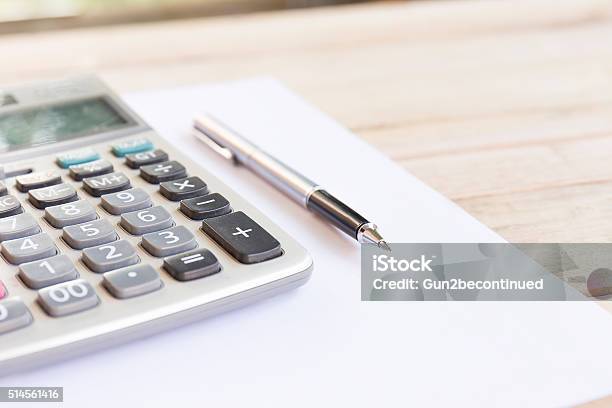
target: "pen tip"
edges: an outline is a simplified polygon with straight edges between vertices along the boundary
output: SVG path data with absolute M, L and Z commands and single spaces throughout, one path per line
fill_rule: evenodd
M 386 241 L 382 240 L 380 240 L 377 244 L 378 247 L 385 250 L 390 252 L 392 251 L 390 246 L 388 245 Z

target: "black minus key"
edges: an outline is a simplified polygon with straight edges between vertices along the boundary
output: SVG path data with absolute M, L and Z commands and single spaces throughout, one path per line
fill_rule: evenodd
M 164 150 L 158 149 L 153 151 L 149 151 L 131 154 L 126 155 L 126 165 L 133 169 L 137 169 L 141 167 L 141 166 L 153 164 L 166 161 L 168 160 L 168 155 Z
M 229 253 L 241 263 L 250 264 L 265 261 L 282 255 L 282 251 L 280 243 L 258 224 L 242 212 L 236 212 L 205 220 L 202 227 L 203 231 L 206 233 Z
M 147 165 L 140 167 L 140 173 L 141 177 L 150 183 L 154 184 L 158 184 L 162 182 L 174 180 L 185 177 L 187 176 L 185 167 L 176 161 L 167 161 L 156 164 Z
M 177 280 L 182 281 L 188 281 L 212 275 L 220 271 L 221 267 L 217 259 L 213 253 L 206 249 L 199 249 L 177 255 L 164 259 L 163 267 L 167 272 Z
M 208 218 L 216 217 L 230 213 L 232 209 L 228 200 L 219 193 L 210 194 L 194 198 L 182 200 L 180 204 L 180 210 L 188 217 L 194 220 L 202 220 Z

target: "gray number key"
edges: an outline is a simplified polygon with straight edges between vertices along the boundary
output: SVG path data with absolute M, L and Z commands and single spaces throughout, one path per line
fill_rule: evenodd
M 47 313 L 54 317 L 59 317 L 83 311 L 94 307 L 98 305 L 99 299 L 91 285 L 86 281 L 82 279 L 78 279 L 59 284 L 42 289 L 38 293 L 38 302 Z
M 162 282 L 159 275 L 152 266 L 144 264 L 110 272 L 104 274 L 103 284 L 113 296 L 121 299 L 134 297 L 155 291 L 161 288 Z
M 78 278 L 78 273 L 73 263 L 68 256 L 62 254 L 40 261 L 35 261 L 20 265 L 19 270 L 19 276 L 26 285 L 33 289 L 38 289 Z
M 142 246 L 152 255 L 158 257 L 164 257 L 177 254 L 183 252 L 188 251 L 197 247 L 197 243 L 193 234 L 184 226 L 177 226 L 166 230 L 152 233 L 144 235 L 142 239 Z
M 48 207 L 62 204 L 77 200 L 78 199 L 76 190 L 71 184 L 63 183 L 58 185 L 32 190 L 28 192 L 29 200 L 36 208 L 41 209 Z
M 122 214 L 120 224 L 125 230 L 134 235 L 141 235 L 172 227 L 174 223 L 170 214 L 163 206 L 156 206 L 148 209 Z
M 33 319 L 31 314 L 25 304 L 19 298 L 11 298 L 1 301 L 0 302 L 0 334 L 6 333 L 29 325 Z
M 139 259 L 133 246 L 127 241 L 123 240 L 119 240 L 111 243 L 83 250 L 82 260 L 94 272 L 102 273 L 132 265 L 138 263 Z
M 22 212 L 21 205 L 17 198 L 11 195 L 6 195 L 8 196 L 0 197 L 0 218 L 6 217 L 18 214 Z
M 75 202 L 51 207 L 49 207 L 45 210 L 45 219 L 53 226 L 57 228 L 62 228 L 66 226 L 78 224 L 94 220 L 97 216 L 95 209 L 92 204 L 83 200 Z
M 82 249 L 97 246 L 117 240 L 117 235 L 113 227 L 107 219 L 99 219 L 86 223 L 65 227 L 63 231 L 62 237 L 67 244 L 75 249 Z
M 3 242 L 1 252 L 8 262 L 16 265 L 41 259 L 53 256 L 57 254 L 57 249 L 49 235 L 43 233 L 27 237 Z
M 24 237 L 37 234 L 41 232 L 41 229 L 32 215 L 25 213 L 24 213 L 7 218 L 0 218 L 0 242 Z
M 101 205 L 105 210 L 114 215 L 119 215 L 124 213 L 131 212 L 150 207 L 153 205 L 148 194 L 142 188 L 134 188 L 128 190 L 103 196 L 101 200 Z

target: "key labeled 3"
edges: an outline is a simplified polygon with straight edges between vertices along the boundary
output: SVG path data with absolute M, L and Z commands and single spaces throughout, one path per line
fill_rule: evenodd
M 144 235 L 142 241 L 142 247 L 146 249 L 151 255 L 158 257 L 163 257 L 173 255 L 193 249 L 197 247 L 197 243 L 193 234 L 184 226 L 177 226 L 166 230 L 152 233 Z

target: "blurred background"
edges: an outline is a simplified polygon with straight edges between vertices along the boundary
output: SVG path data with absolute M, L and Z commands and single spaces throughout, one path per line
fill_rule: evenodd
M 342 4 L 367 2 L 367 0 L 0 0 L 0 33 L 48 30 L 132 22 L 138 22 L 245 13 L 261 11 L 297 8 L 319 7 Z

